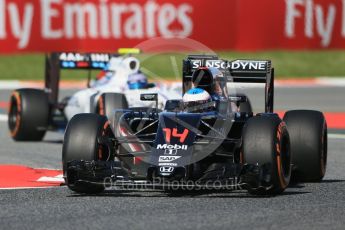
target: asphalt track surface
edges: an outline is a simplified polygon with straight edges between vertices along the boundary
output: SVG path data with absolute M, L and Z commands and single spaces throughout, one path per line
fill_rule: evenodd
M 328 161 L 325 179 L 320 183 L 309 183 L 293 184 L 282 195 L 273 197 L 262 197 L 250 196 L 244 191 L 201 193 L 193 192 L 174 194 L 157 191 L 110 190 L 101 195 L 95 196 L 78 195 L 71 192 L 65 187 L 59 187 L 39 189 L 5 190 L 0 190 L 0 228 L 17 229 L 59 229 L 63 228 L 82 229 L 233 229 L 345 229 L 345 147 L 344 130 L 329 130 L 333 135 L 329 138 Z M 61 161 L 62 133 L 49 133 L 43 143 L 16 143 L 9 139 L 6 122 L 0 122 L 0 164 L 19 164 L 39 168 L 61 168 Z M 327 111 L 344 112 L 345 88 L 336 87 L 332 88 L 276 88 L 276 109 L 285 110 L 297 108 L 316 109 Z M 257 96 L 261 93 L 259 89 L 251 89 L 248 94 L 252 99 L 255 111 L 262 107 L 263 99 Z M 0 91 L 0 101 L 6 101 L 9 96 L 9 91 Z

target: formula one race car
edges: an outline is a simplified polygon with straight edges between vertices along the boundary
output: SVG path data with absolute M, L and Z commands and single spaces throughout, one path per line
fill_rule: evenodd
M 273 112 L 274 86 L 274 70 L 271 66 L 271 61 L 238 60 L 233 61 L 221 60 L 216 56 L 192 55 L 183 61 L 183 100 L 168 100 L 164 110 L 139 108 L 116 110 L 111 118 L 112 122 L 108 121 L 107 117 L 96 114 L 78 114 L 71 119 L 66 130 L 62 154 L 64 178 L 68 187 L 77 193 L 100 193 L 108 186 L 138 188 L 158 188 L 170 190 L 187 188 L 198 189 L 216 188 L 227 189 L 247 189 L 251 194 L 266 195 L 274 195 L 283 192 L 290 183 L 291 173 L 300 181 L 320 181 L 324 177 L 327 158 L 327 125 L 323 115 L 320 111 L 300 110 L 287 111 L 283 119 Z M 265 83 L 265 112 L 254 115 L 252 112 L 239 112 L 238 105 L 246 100 L 245 96 L 228 95 L 226 84 L 231 82 Z M 156 94 L 142 94 L 141 100 L 157 100 Z
M 64 131 L 68 121 L 77 113 L 98 113 L 104 115 L 109 115 L 113 109 L 124 109 L 135 106 L 139 106 L 154 107 L 154 102 L 144 102 L 140 101 L 140 94 L 150 92 L 157 93 L 160 101 L 159 107 L 162 108 L 168 98 L 173 99 L 180 98 L 179 94 L 162 85 L 159 87 L 153 83 L 148 83 L 147 77 L 140 71 L 140 64 L 139 60 L 130 55 L 141 52 L 136 49 L 120 49 L 118 54 L 113 54 L 95 53 L 91 54 L 69 53 L 54 53 L 46 57 L 46 66 L 45 89 L 36 89 L 28 88 L 15 90 L 12 94 L 10 100 L 9 118 L 8 120 L 10 133 L 13 139 L 17 141 L 41 141 L 47 130 L 59 130 Z M 59 89 L 60 69 L 64 69 L 71 70 L 75 69 L 94 70 L 102 70 L 95 81 L 90 81 L 90 73 L 88 79 L 87 88 L 79 91 L 73 95 L 64 99 L 60 103 L 58 100 Z

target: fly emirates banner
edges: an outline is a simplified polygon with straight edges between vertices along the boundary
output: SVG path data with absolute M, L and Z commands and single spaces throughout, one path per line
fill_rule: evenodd
M 158 37 L 164 40 L 178 39 L 182 41 L 186 38 L 193 39 L 214 50 L 247 50 L 280 49 L 330 49 L 345 48 L 345 0 L 217 0 L 213 1 L 203 0 L 84 0 L 0 0 L 0 53 L 67 51 L 113 51 L 120 47 L 133 47 L 147 40 Z M 161 48 L 166 49 L 167 45 Z

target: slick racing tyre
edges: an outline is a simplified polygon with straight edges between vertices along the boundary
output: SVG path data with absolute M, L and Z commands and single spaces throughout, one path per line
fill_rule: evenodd
M 100 97 L 98 101 L 97 108 L 97 113 L 101 115 L 107 116 L 107 117 L 111 123 L 112 124 L 114 124 L 113 118 L 114 119 L 115 110 L 120 109 L 128 109 L 128 103 L 126 98 L 124 94 L 118 93 L 105 93 L 100 96 Z
M 15 90 L 12 94 L 10 98 L 10 102 L 8 116 L 8 125 L 11 137 L 17 141 L 41 141 L 43 138 L 47 130 L 49 119 L 49 105 L 48 96 L 43 90 L 35 89 L 31 89 L 21 89 Z
M 243 144 L 241 161 L 244 165 L 244 169 L 247 171 L 243 177 L 243 182 L 248 184 L 248 191 L 253 194 L 260 195 L 275 195 L 283 192 L 290 182 L 291 170 L 291 158 L 289 136 L 285 123 L 280 120 L 277 116 L 264 116 L 251 117 L 247 122 L 243 130 Z
M 78 114 L 73 117 L 68 124 L 65 134 L 64 139 L 62 156 L 63 166 L 63 171 L 67 186 L 72 190 L 79 193 L 101 193 L 104 189 L 104 185 L 102 184 L 89 183 L 85 181 L 78 183 L 76 178 L 68 173 L 68 163 L 72 161 L 85 161 L 89 162 L 96 161 L 101 161 L 105 162 L 113 160 L 113 154 L 110 147 L 109 149 L 106 145 L 99 144 L 99 138 L 113 137 L 109 122 L 106 117 L 96 114 L 87 113 L 83 114 Z
M 294 167 L 293 178 L 299 181 L 308 182 L 314 182 L 321 181 L 325 174 L 327 161 L 327 125 L 323 114 L 319 111 L 305 110 L 294 110 L 286 112 L 286 113 L 283 119 L 285 122 L 290 135 L 292 158 L 292 163 Z

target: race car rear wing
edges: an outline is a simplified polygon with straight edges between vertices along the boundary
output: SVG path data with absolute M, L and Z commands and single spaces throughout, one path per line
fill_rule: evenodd
M 109 60 L 113 57 L 117 57 L 122 55 L 126 55 L 139 54 L 141 50 L 134 48 L 120 48 L 117 53 L 82 53 L 64 52 L 58 53 L 56 52 L 46 55 L 45 64 L 45 88 L 49 93 L 49 100 L 51 104 L 58 104 L 58 99 L 60 75 L 60 69 L 77 70 L 101 70 L 105 68 L 108 64 Z M 91 75 L 89 71 L 88 81 L 89 83 Z
M 88 54 L 74 53 L 59 53 L 59 65 L 61 69 L 85 69 L 89 70 L 96 69 L 104 69 L 107 65 L 111 57 L 115 57 L 120 55 L 115 54 L 105 53 L 92 53 Z
M 227 82 L 255 83 L 265 83 L 265 112 L 273 113 L 274 95 L 274 68 L 272 68 L 271 60 L 237 60 L 231 61 L 220 59 L 215 55 L 191 55 L 183 60 L 183 93 L 190 89 L 192 85 L 192 75 L 195 70 L 201 67 L 213 67 L 218 69 L 223 72 Z

